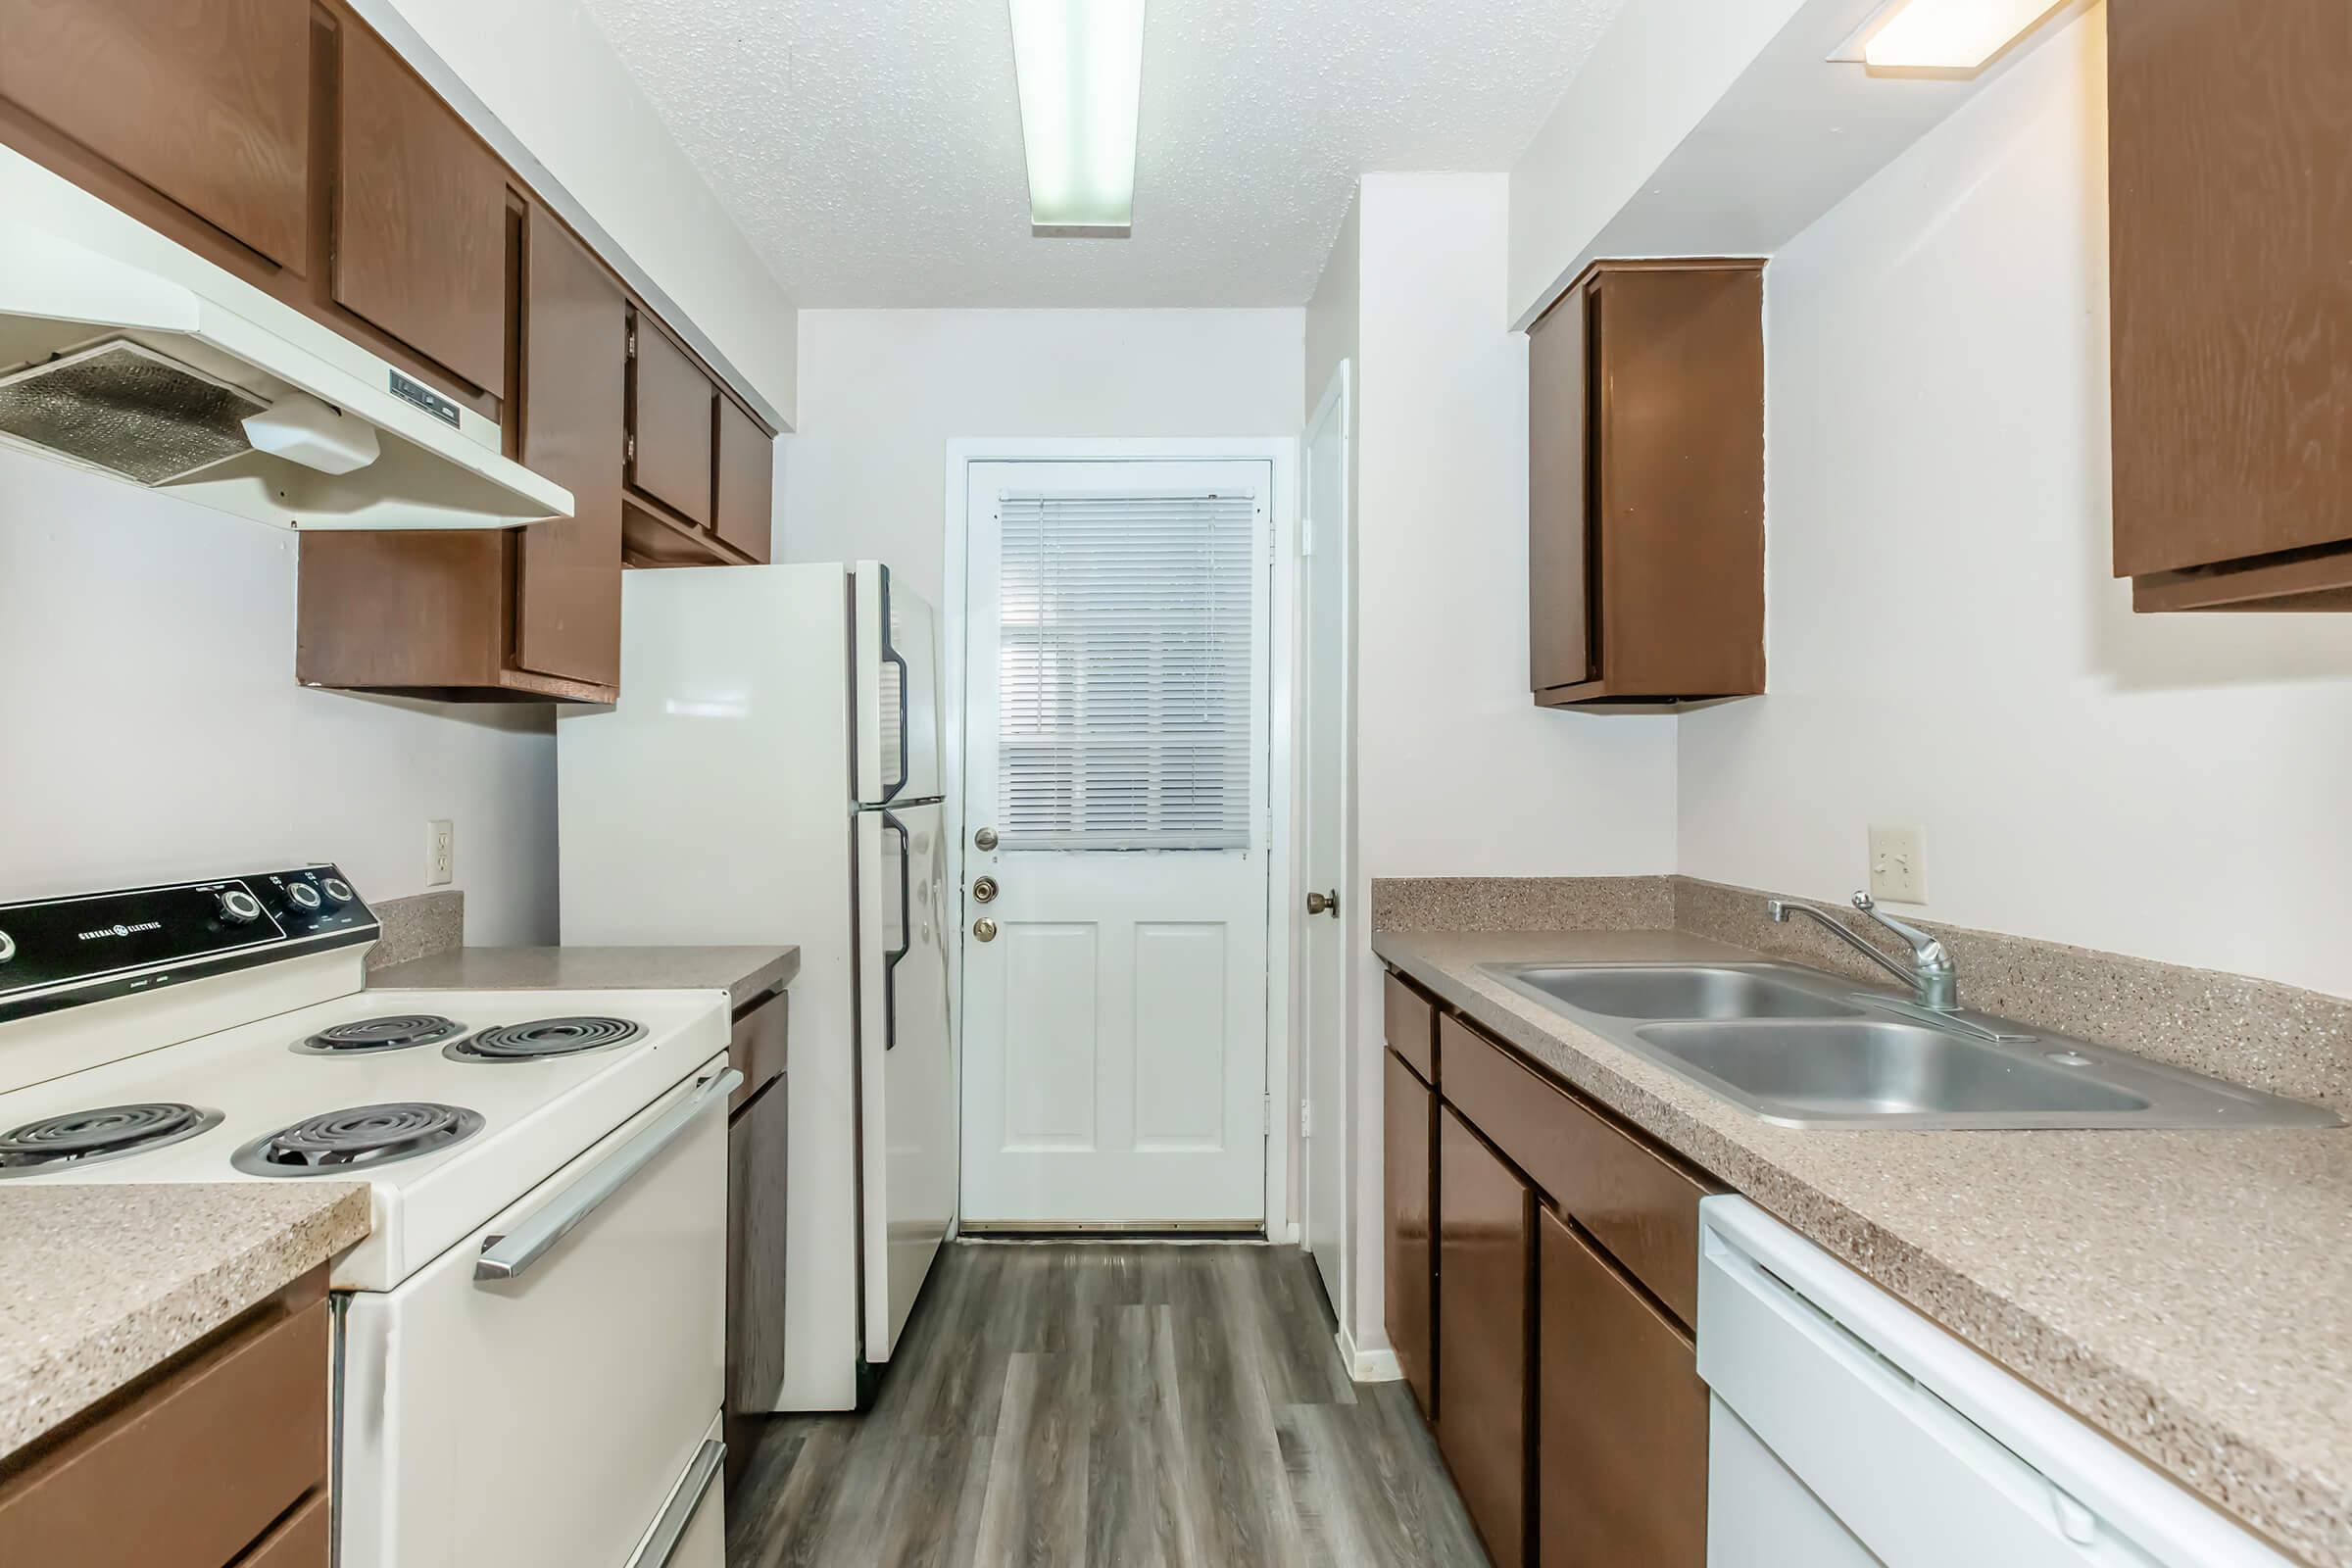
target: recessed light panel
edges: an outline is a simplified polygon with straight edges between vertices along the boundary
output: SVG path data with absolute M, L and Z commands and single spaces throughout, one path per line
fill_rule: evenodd
M 2058 0 L 1905 0 L 1882 21 L 1863 45 L 1863 59 L 1871 68 L 1968 71 L 1980 69 L 2057 7 Z

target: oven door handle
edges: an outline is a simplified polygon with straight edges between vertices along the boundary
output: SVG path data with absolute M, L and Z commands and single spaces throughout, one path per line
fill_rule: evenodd
M 639 1555 L 634 1560 L 631 1568 L 668 1568 L 705 1496 L 717 1477 L 727 1448 L 723 1443 L 715 1439 L 705 1440 Z
M 518 1279 L 561 1240 L 619 1191 L 714 1105 L 723 1105 L 732 1090 L 744 1082 L 742 1071 L 731 1067 L 702 1081 L 692 1093 L 512 1232 L 484 1237 L 472 1276 L 477 1283 Z

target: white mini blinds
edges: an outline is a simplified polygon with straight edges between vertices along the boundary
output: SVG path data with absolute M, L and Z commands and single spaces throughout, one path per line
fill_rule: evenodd
M 1250 494 L 1058 493 L 1001 496 L 1000 834 L 1005 849 L 1122 850 L 1247 849 L 1250 840 L 1252 611 L 1262 524 L 1260 503 Z

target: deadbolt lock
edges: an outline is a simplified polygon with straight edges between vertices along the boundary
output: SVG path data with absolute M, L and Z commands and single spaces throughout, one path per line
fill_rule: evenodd
M 975 832 L 973 841 L 976 848 L 983 851 L 994 851 L 999 845 L 999 835 L 993 827 L 982 827 Z
M 975 922 L 972 928 L 972 933 L 976 940 L 985 943 L 993 941 L 998 933 L 997 923 L 992 919 L 984 917 Z
M 998 882 L 991 876 L 983 875 L 976 880 L 972 888 L 972 895 L 977 902 L 985 904 L 993 901 L 1000 891 Z

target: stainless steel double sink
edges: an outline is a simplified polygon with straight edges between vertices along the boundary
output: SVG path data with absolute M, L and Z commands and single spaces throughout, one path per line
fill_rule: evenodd
M 2332 1127 L 2340 1118 L 2321 1108 L 2006 1020 L 1972 1014 L 1960 1021 L 1922 1016 L 1842 977 L 1798 965 L 1760 962 L 1687 964 L 1485 964 L 1482 970 L 1574 1021 L 1766 1121 L 1800 1128 L 1983 1129 Z

